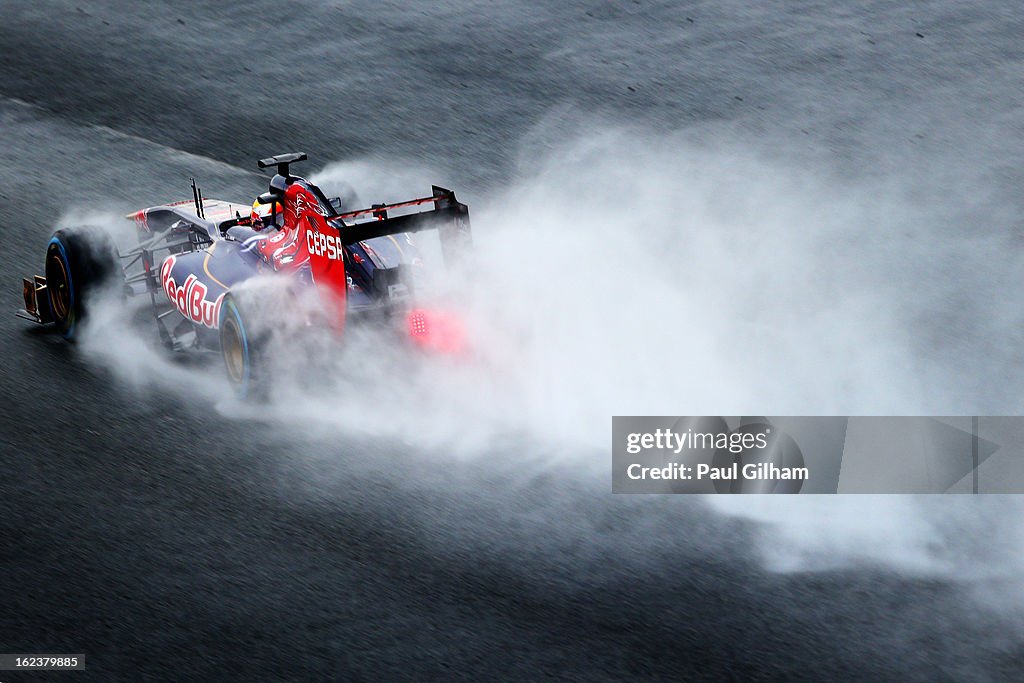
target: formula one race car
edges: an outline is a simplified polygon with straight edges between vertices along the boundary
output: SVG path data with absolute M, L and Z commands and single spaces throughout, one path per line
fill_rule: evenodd
M 248 314 L 252 308 L 239 287 L 262 273 L 287 278 L 288 288 L 296 292 L 314 292 L 323 323 L 340 333 L 347 325 L 366 320 L 391 322 L 420 345 L 447 344 L 443 337 L 453 334 L 445 325 L 412 305 L 409 267 L 419 260 L 409 233 L 437 228 L 444 262 L 449 262 L 471 243 L 468 209 L 451 191 L 434 185 L 432 196 L 343 212 L 340 198 L 328 199 L 314 183 L 290 173 L 290 164 L 307 159 L 304 153 L 288 153 L 259 161 L 259 168 L 277 167 L 268 191 L 251 204 L 207 199 L 192 180 L 192 199 L 140 210 L 127 216 L 135 222 L 139 243 L 125 253 L 116 252 L 108 235 L 80 229 L 60 229 L 53 234 L 46 251 L 44 275 L 23 281 L 25 307 L 18 315 L 42 324 L 52 323 L 66 338 L 74 339 L 87 316 L 92 296 L 117 284 L 127 296 L 147 295 L 161 340 L 172 350 L 220 350 L 231 382 L 244 395 L 259 374 L 262 336 Z

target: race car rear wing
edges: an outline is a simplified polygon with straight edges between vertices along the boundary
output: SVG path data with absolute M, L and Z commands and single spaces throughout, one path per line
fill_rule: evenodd
M 369 208 L 341 213 L 327 217 L 328 221 L 339 221 L 343 224 L 339 231 L 343 243 L 352 244 L 366 240 L 393 234 L 418 232 L 437 228 L 440 237 L 442 252 L 446 264 L 454 263 L 460 253 L 472 245 L 468 206 L 457 201 L 453 191 L 437 186 L 432 186 L 432 196 L 391 204 L 374 205 Z M 433 209 L 390 217 L 387 212 L 432 203 Z M 348 222 L 363 216 L 371 216 L 375 219 L 357 223 Z

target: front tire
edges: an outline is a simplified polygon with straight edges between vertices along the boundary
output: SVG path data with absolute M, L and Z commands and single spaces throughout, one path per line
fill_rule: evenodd
M 44 272 L 46 277 L 49 302 L 55 325 L 62 335 L 69 340 L 76 339 L 82 322 L 86 319 L 90 298 L 113 280 L 120 271 L 115 250 L 108 236 L 104 232 L 78 229 L 62 229 L 55 232 L 47 247 Z

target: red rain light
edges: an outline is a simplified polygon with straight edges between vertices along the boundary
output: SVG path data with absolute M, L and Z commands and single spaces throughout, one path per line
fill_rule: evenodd
M 420 347 L 432 351 L 443 353 L 458 353 L 465 349 L 465 335 L 463 326 L 457 317 L 449 313 L 437 311 L 427 311 L 423 309 L 413 309 L 407 315 L 408 331 L 411 339 Z

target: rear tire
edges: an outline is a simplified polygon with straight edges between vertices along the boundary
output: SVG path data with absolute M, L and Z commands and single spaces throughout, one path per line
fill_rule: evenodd
M 116 253 L 109 237 L 104 232 L 80 229 L 62 229 L 55 232 L 47 247 L 44 269 L 50 306 L 56 327 L 66 339 L 75 340 L 81 325 L 86 318 L 91 297 L 114 280 L 121 273 Z
M 222 301 L 219 324 L 221 349 L 227 376 L 230 383 L 239 397 L 244 398 L 253 394 L 258 385 L 259 375 L 259 341 L 252 328 L 248 325 L 235 297 L 228 293 Z

